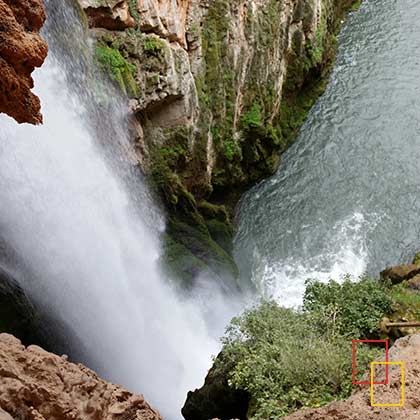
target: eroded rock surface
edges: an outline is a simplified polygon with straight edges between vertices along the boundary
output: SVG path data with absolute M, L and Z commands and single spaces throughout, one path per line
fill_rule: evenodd
M 68 362 L 65 356 L 60 357 L 35 346 L 24 347 L 18 339 L 8 334 L 0 334 L 0 407 L 16 419 L 35 420 L 129 420 L 161 420 L 159 413 L 150 407 L 141 395 L 133 394 L 121 387 L 107 382 L 98 377 L 94 372 L 82 365 Z
M 88 16 L 89 24 L 92 27 L 100 27 L 112 30 L 123 30 L 127 28 L 133 28 L 136 24 L 130 13 L 128 1 L 122 0 L 80 0 L 80 4 Z
M 405 362 L 405 402 L 404 407 L 372 407 L 370 403 L 370 386 L 360 386 L 357 390 L 348 400 L 334 403 L 319 409 L 302 410 L 284 418 L 286 420 L 371 420 L 375 419 L 382 420 L 417 420 L 420 415 L 420 398 L 419 394 L 420 384 L 420 334 L 400 338 L 390 350 L 390 361 Z M 399 404 L 401 400 L 401 371 L 400 366 L 390 368 L 388 385 L 374 385 L 375 403 L 392 404 Z M 374 380 L 381 382 L 385 380 L 385 366 L 374 370 L 377 374 Z
M 42 123 L 41 109 L 39 98 L 31 92 L 34 84 L 31 74 L 35 67 L 41 67 L 47 55 L 47 45 L 38 33 L 45 20 L 45 12 L 43 7 L 42 0 L 0 0 L 0 112 L 6 113 L 20 123 L 26 123 L 38 124 Z

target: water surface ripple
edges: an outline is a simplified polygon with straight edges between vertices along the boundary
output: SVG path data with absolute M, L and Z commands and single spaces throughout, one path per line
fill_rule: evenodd
M 338 58 L 327 89 L 312 110 L 295 143 L 283 156 L 281 167 L 276 175 L 252 189 L 242 200 L 238 220 L 238 230 L 235 242 L 235 253 L 243 276 L 249 277 L 265 292 L 274 294 L 284 304 L 298 304 L 303 294 L 305 278 L 315 277 L 325 280 L 331 277 L 338 278 L 345 273 L 360 275 L 365 271 L 375 274 L 386 265 L 408 260 L 420 246 L 420 4 L 418 0 L 370 0 L 364 2 L 360 10 L 351 14 L 339 38 L 339 51 Z

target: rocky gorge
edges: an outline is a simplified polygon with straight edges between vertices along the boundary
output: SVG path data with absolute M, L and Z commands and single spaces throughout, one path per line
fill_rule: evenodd
M 347 12 L 359 2 L 350 0 L 326 1 L 251 1 L 229 2 L 224 0 L 204 1 L 118 1 L 82 0 L 79 4 L 86 14 L 86 21 L 95 37 L 97 57 L 102 66 L 124 93 L 131 97 L 130 104 L 136 119 L 136 156 L 142 171 L 149 175 L 167 210 L 167 225 L 165 245 L 165 259 L 172 272 L 178 273 L 186 285 L 191 284 L 200 272 L 208 271 L 226 287 L 237 289 L 237 268 L 232 258 L 233 217 L 236 205 L 242 193 L 253 184 L 272 174 L 278 167 L 281 152 L 292 142 L 316 98 L 322 93 L 335 56 L 336 35 Z
M 68 0 L 60 7 L 71 11 L 65 15 L 52 1 L 46 0 L 50 23 L 44 33 L 53 54 L 35 75 L 35 90 L 45 108 L 44 127 L 18 127 L 9 120 L 0 119 L 1 154 L 0 199 L 4 208 L 0 215 L 0 331 L 15 335 L 0 334 L 0 419 L 70 419 L 161 419 L 147 401 L 169 418 L 178 418 L 180 405 L 187 397 L 182 413 L 187 420 L 265 418 L 400 418 L 401 412 L 370 408 L 366 389 L 357 388 L 347 401 L 332 402 L 349 396 L 347 364 L 343 362 L 329 390 L 313 384 L 315 394 L 307 396 L 297 382 L 285 388 L 266 388 L 261 398 L 259 384 L 247 383 L 247 362 L 238 362 L 221 376 L 211 367 L 203 387 L 185 395 L 204 379 L 210 356 L 221 349 L 215 342 L 231 316 L 247 307 L 243 300 L 256 298 L 257 283 L 239 275 L 240 260 L 233 254 L 234 217 L 242 220 L 240 236 L 248 219 L 237 213 L 237 203 L 246 190 L 273 174 L 298 133 L 310 109 L 326 87 L 336 54 L 337 34 L 349 11 L 358 9 L 358 0 L 243 0 L 232 2 L 221 0 Z M 327 342 L 324 368 L 341 362 L 347 340 L 368 337 L 398 339 L 391 352 L 392 360 L 404 360 L 408 365 L 406 418 L 417 416 L 418 344 L 416 329 L 386 327 L 390 323 L 419 319 L 419 260 L 385 270 L 380 280 L 361 278 L 359 287 L 331 282 L 324 293 L 350 294 L 350 308 L 335 309 L 346 303 L 325 300 L 311 315 L 328 326 L 310 338 Z M 41 124 L 40 102 L 33 92 L 32 71 L 43 64 L 48 46 L 38 33 L 46 18 L 40 1 L 0 2 L 0 59 L 5 71 L 0 73 L 0 109 L 21 123 Z M 258 349 L 255 372 L 264 367 L 269 350 L 278 351 L 273 340 L 281 336 L 277 316 L 296 321 L 295 333 L 302 334 L 298 322 L 312 317 L 274 305 L 274 317 L 262 320 L 274 328 L 262 329 L 264 350 Z M 413 233 L 400 245 L 404 263 L 413 256 Z M 335 334 L 343 325 L 328 323 L 343 313 L 356 329 Z M 395 398 L 399 389 L 396 373 L 382 396 Z M 337 114 L 341 100 L 335 108 L 313 112 L 320 121 Z M 71 360 L 84 362 L 76 365 L 37 346 L 59 354 L 69 351 Z M 376 256 L 382 267 L 397 263 L 388 257 Z M 251 327 L 260 324 L 259 312 L 250 312 Z M 221 351 L 213 366 L 224 365 L 227 352 Z M 330 80 L 330 90 L 341 89 L 336 78 Z M 277 208 L 264 196 L 268 214 Z M 358 234 L 363 228 L 350 224 L 349 230 Z M 258 333 L 243 343 L 259 342 Z M 298 193 L 284 200 L 298 203 Z M 251 223 L 265 235 L 263 224 Z M 302 249 L 319 246 L 305 241 Z M 285 237 L 298 231 L 284 228 Z M 265 185 L 274 186 L 278 181 L 270 178 Z M 18 144 L 8 148 L 5 138 Z M 57 53 L 57 44 L 69 54 Z M 233 321 L 226 333 L 239 326 Z M 287 354 L 292 345 L 274 356 Z M 308 155 L 301 143 L 295 147 Z M 351 58 L 351 66 L 357 66 L 357 59 Z M 84 365 L 94 368 L 104 380 Z M 132 392 L 111 383 L 121 383 Z M 353 314 L 361 309 L 361 320 Z M 327 208 L 336 208 L 332 199 Z

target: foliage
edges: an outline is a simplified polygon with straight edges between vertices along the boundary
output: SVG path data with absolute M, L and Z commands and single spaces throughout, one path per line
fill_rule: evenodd
M 411 320 L 420 320 L 420 295 L 417 290 L 413 290 L 408 288 L 406 284 L 402 283 L 394 286 L 390 289 L 390 295 L 393 301 L 393 313 L 391 319 L 400 320 L 401 318 L 405 318 Z
M 148 52 L 155 53 L 161 50 L 164 46 L 163 42 L 159 39 L 153 36 L 149 36 L 144 39 L 143 44 L 144 51 Z
M 136 66 L 130 63 L 121 55 L 120 51 L 105 45 L 96 45 L 96 58 L 103 70 L 105 70 L 118 85 L 125 94 L 137 95 L 137 86 L 134 77 L 136 70 Z
M 262 301 L 260 306 L 248 310 L 241 316 L 233 319 L 223 340 L 223 364 L 230 367 L 229 384 L 234 388 L 247 390 L 251 395 L 251 406 L 249 415 L 254 419 L 272 419 L 277 418 L 303 407 L 317 407 L 339 398 L 346 398 L 352 390 L 351 377 L 351 345 L 348 339 L 334 331 L 315 328 L 318 317 L 314 317 L 312 312 L 301 312 L 281 307 L 272 301 Z M 362 346 L 358 352 L 358 365 L 367 371 L 368 363 L 381 354 L 375 349 Z
M 420 264 L 420 252 L 416 254 L 413 260 L 413 264 Z
M 355 283 L 350 280 L 350 278 L 346 278 L 342 284 L 332 281 L 327 284 L 312 281 L 308 282 L 304 297 L 304 311 L 312 314 L 316 319 L 316 324 L 320 329 L 332 331 L 352 339 L 359 337 L 367 338 L 377 330 L 381 318 L 386 314 L 392 311 L 392 300 L 385 286 L 376 280 L 365 278 Z
M 128 0 L 128 3 L 129 11 L 131 15 L 135 20 L 137 23 L 139 20 L 140 16 L 138 11 L 138 7 L 137 0 Z
M 351 11 L 357 11 L 360 7 L 362 3 L 362 0 L 356 0 L 353 4 L 351 8 Z
M 241 149 L 235 140 L 231 139 L 225 139 L 224 142 L 224 154 L 226 158 L 230 161 L 232 161 L 233 160 L 235 156 L 240 156 L 241 152 Z
M 261 127 L 263 123 L 263 119 L 261 107 L 258 103 L 254 103 L 251 108 L 250 111 L 246 112 L 242 117 L 241 121 L 243 125 L 244 129 L 257 128 Z

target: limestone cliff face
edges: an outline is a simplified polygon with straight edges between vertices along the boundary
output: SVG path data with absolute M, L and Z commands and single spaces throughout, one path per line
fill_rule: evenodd
M 101 51 L 116 54 L 132 66 L 119 77 L 118 68 L 106 66 L 113 77 L 131 97 L 131 105 L 137 120 L 137 146 L 139 163 L 145 172 L 151 174 L 167 206 L 169 215 L 168 233 L 176 245 L 169 248 L 169 259 L 176 260 L 187 248 L 200 260 L 213 267 L 224 260 L 223 271 L 230 271 L 235 277 L 235 267 L 230 257 L 232 228 L 231 219 L 240 194 L 252 184 L 273 173 L 278 167 L 280 154 L 294 138 L 313 102 L 324 88 L 326 75 L 334 58 L 335 38 L 341 20 L 355 0 L 128 0 L 119 2 L 108 0 L 78 0 L 89 16 L 94 9 L 109 10 L 108 15 L 117 14 L 117 9 L 128 11 L 135 22 L 135 28 L 108 31 L 114 25 L 104 25 L 98 29 L 99 18 L 90 18 Z M 197 264 L 192 262 L 189 271 L 193 272 Z
M 30 91 L 33 87 L 33 81 L 31 74 L 35 67 L 40 67 L 47 55 L 47 46 L 40 36 L 39 31 L 45 21 L 45 12 L 41 0 L 0 0 L 0 112 L 6 113 L 21 123 L 25 122 L 35 124 L 42 123 L 42 116 L 40 112 L 40 100 Z
M 0 418 L 9 418 L 3 410 L 15 419 L 38 420 L 120 420 L 124 419 L 141 420 L 161 420 L 159 413 L 151 408 L 141 395 L 134 395 L 123 388 L 100 379 L 94 372 L 82 365 L 68 362 L 65 356 L 60 357 L 48 352 L 37 346 L 30 346 L 26 348 L 14 337 L 8 334 L 0 334 Z

